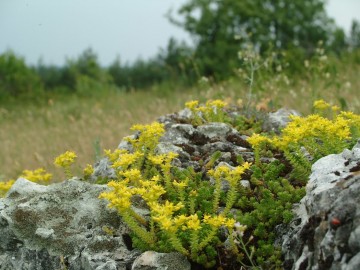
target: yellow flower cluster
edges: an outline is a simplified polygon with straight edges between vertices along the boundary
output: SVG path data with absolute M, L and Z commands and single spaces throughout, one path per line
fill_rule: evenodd
M 38 168 L 40 169 L 32 170 L 24 170 L 20 176 L 21 177 L 25 178 L 30 181 L 38 183 L 45 182 L 49 182 L 52 178 L 52 174 L 46 172 L 43 168 Z
M 105 156 L 107 156 L 110 162 L 112 162 L 112 163 L 119 159 L 121 155 L 125 154 L 126 152 L 127 154 L 127 150 L 121 149 L 117 149 L 112 152 L 111 150 L 104 150 Z
M 223 225 L 230 229 L 234 227 L 236 222 L 236 220 L 232 218 L 227 218 L 221 215 L 215 216 L 213 217 L 209 215 L 205 215 L 203 219 L 204 223 L 208 224 L 214 227 L 218 228 Z
M 142 179 L 142 177 L 141 173 L 139 169 L 128 169 L 130 170 L 121 171 L 120 170 L 119 175 L 125 178 L 128 182 L 132 184 L 137 183 Z
M 225 101 L 221 100 L 209 100 L 208 102 L 207 100 L 206 106 L 208 107 L 223 108 L 227 106 L 228 105 Z
M 132 126 L 131 130 L 139 131 L 141 134 L 138 139 L 128 139 L 129 142 L 133 145 L 136 150 L 146 150 L 142 147 L 153 149 L 155 148 L 158 141 L 165 131 L 164 126 L 163 124 L 156 122 L 151 123 L 153 124 L 147 125 L 142 125 L 138 124 Z
M 204 116 L 209 116 L 214 113 L 215 114 L 219 113 L 219 110 L 227 106 L 227 103 L 221 100 L 211 100 L 207 101 L 205 106 L 201 106 L 194 109 L 197 111 L 200 111 L 204 113 L 206 115 Z M 208 121 L 212 119 L 207 119 Z
M 221 122 L 223 121 L 225 116 L 223 111 L 222 109 L 228 105 L 225 101 L 217 99 L 218 100 L 208 100 L 205 105 L 206 106 L 199 106 L 199 101 L 196 101 L 196 100 L 185 103 L 186 108 L 190 109 L 192 111 L 193 115 L 193 121 L 195 125 L 202 124 L 203 120 L 210 122 Z M 201 117 L 199 113 L 199 112 L 201 112 Z
M 240 166 L 234 167 L 236 168 L 231 168 L 228 166 L 224 165 L 218 166 L 214 169 L 209 170 L 208 173 L 209 175 L 214 177 L 215 179 L 220 180 L 224 179 L 228 181 L 229 182 L 231 186 L 236 186 L 239 182 L 243 173 L 250 168 L 251 164 L 251 163 L 246 162 Z
M 14 184 L 15 180 L 9 180 L 5 182 L 0 182 L 0 198 L 5 196 L 5 195 L 11 187 Z
M 63 154 L 62 154 L 55 158 L 54 164 L 57 166 L 65 168 L 71 166 L 75 161 L 75 160 L 77 157 L 75 153 L 76 152 L 71 151 L 67 151 Z
M 331 138 L 333 141 L 349 139 L 351 134 L 350 129 L 350 121 L 339 115 L 333 120 L 330 120 L 319 115 L 315 114 L 316 115 L 310 115 L 306 117 L 291 116 L 292 121 L 283 129 L 281 137 L 277 140 L 273 140 L 274 143 L 282 149 L 290 144 L 305 142 L 302 140 L 312 137 L 312 138 L 327 139 Z
M 191 101 L 189 101 L 185 103 L 185 107 L 191 110 L 195 110 L 195 108 L 197 108 L 199 104 L 199 101 L 195 100 Z
M 313 105 L 314 108 L 320 110 L 325 110 L 329 108 L 330 108 L 331 105 L 323 100 L 321 98 L 320 100 L 316 100 Z
M 161 185 L 157 183 L 160 181 L 160 177 L 157 175 L 148 180 L 139 180 L 140 186 L 139 188 L 134 188 L 134 192 L 139 195 L 149 204 L 157 202 L 161 196 L 162 195 L 166 193 L 165 188 Z
M 139 151 L 134 152 L 136 153 L 123 153 L 119 155 L 117 160 L 113 160 L 113 162 L 112 167 L 116 169 L 118 168 L 125 169 L 136 162 L 139 158 L 143 157 L 144 154 Z
M 174 186 L 180 189 L 184 189 L 187 185 L 187 183 L 182 181 L 180 182 L 178 182 L 175 180 L 172 182 Z
M 108 186 L 112 188 L 112 191 L 108 192 L 104 192 L 99 195 L 99 198 L 101 198 L 105 199 L 109 201 L 108 207 L 117 209 L 120 213 L 130 208 L 131 204 L 131 203 L 130 199 L 133 194 L 132 190 L 127 186 L 128 182 L 128 181 L 123 180 L 125 181 L 112 181 L 108 183 Z
M 262 135 L 254 133 L 253 135 L 248 138 L 247 139 L 247 140 L 254 148 L 259 146 L 263 143 L 271 141 L 266 137 Z
M 94 173 L 94 169 L 92 165 L 88 164 L 87 164 L 83 171 L 83 173 L 85 177 L 85 178 L 89 177 Z

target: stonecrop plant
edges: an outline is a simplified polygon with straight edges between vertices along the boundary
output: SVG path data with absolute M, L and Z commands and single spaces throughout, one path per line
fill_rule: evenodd
M 143 250 L 152 250 L 164 252 L 177 251 L 183 254 L 193 261 L 208 267 L 215 265 L 217 253 L 216 248 L 220 243 L 219 236 L 220 228 L 226 228 L 230 243 L 234 245 L 233 232 L 236 221 L 229 213 L 238 197 L 237 188 L 242 175 L 250 166 L 249 162 L 231 169 L 225 166 L 219 166 L 208 171 L 208 175 L 214 179 L 216 185 L 211 185 L 209 181 L 203 181 L 201 173 L 196 173 L 190 168 L 186 170 L 177 169 L 172 166 L 172 162 L 178 155 L 174 153 L 156 154 L 155 150 L 159 139 L 164 132 L 163 125 L 156 123 L 144 126 L 136 125 L 132 129 L 140 132 L 137 138 L 128 139 L 133 148 L 132 154 L 125 150 L 105 151 L 119 179 L 107 183 L 111 191 L 102 193 L 99 197 L 109 200 L 109 207 L 116 208 L 133 233 L 133 242 L 135 246 Z M 148 206 L 150 217 L 146 218 L 137 211 L 136 204 L 139 200 Z M 230 183 L 230 190 L 224 193 L 221 189 L 221 183 L 224 179 Z M 225 208 L 220 211 L 220 204 L 224 204 Z
M 352 147 L 360 136 L 360 115 L 345 111 L 340 111 L 337 106 L 332 106 L 323 100 L 318 100 L 314 102 L 314 109 L 317 113 L 305 117 L 297 116 L 290 116 L 291 121 L 281 132 L 280 136 L 269 136 L 258 134 L 253 134 L 247 141 L 253 146 L 255 154 L 255 162 L 259 162 L 260 149 L 264 149 L 269 145 L 282 151 L 294 168 L 294 176 L 306 180 L 310 173 L 312 164 L 320 158 L 330 154 L 341 152 L 343 149 Z
M 0 198 L 5 196 L 6 194 L 14 183 L 16 181 L 12 179 L 4 182 L 0 182 Z
M 227 106 L 227 103 L 222 100 L 208 100 L 205 105 L 203 105 L 199 104 L 199 101 L 195 100 L 194 101 L 190 101 L 186 103 L 185 102 L 185 107 L 189 109 L 192 113 L 192 121 L 191 121 L 193 125 L 200 125 L 206 122 L 224 122 L 227 120 L 227 116 L 223 109 L 223 108 Z
M 62 154 L 55 158 L 54 162 L 54 166 L 55 165 L 64 169 L 66 177 L 69 178 L 70 178 L 73 176 L 70 168 L 73 163 L 74 163 L 77 157 L 77 155 L 72 151 L 66 151 L 66 152 Z
M 24 170 L 20 176 L 18 177 L 21 177 L 33 182 L 41 184 L 48 184 L 52 179 L 52 174 L 46 172 L 44 168 L 39 168 L 35 170 Z M 15 182 L 16 181 L 12 179 L 4 182 L 0 182 L 0 198 L 5 196 L 11 187 Z

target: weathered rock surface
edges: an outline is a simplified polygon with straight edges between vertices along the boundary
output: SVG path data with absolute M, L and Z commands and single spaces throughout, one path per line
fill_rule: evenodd
M 186 257 L 178 253 L 159 253 L 152 251 L 147 251 L 140 255 L 134 262 L 132 266 L 131 270 L 168 270 L 172 269 L 177 270 L 190 270 L 191 266 Z
M 138 252 L 132 251 L 127 247 L 127 228 L 122 223 L 117 213 L 106 208 L 106 202 L 97 198 L 100 192 L 104 191 L 107 187 L 74 180 L 69 180 L 65 182 L 48 186 L 39 185 L 22 178 L 19 178 L 9 192 L 6 198 L 0 200 L 0 270 L 22 270 L 83 269 L 125 269 L 130 267 Z M 114 230 L 110 236 L 104 228 Z
M 275 112 L 271 113 L 268 114 L 268 119 L 264 122 L 263 127 L 264 130 L 269 131 L 273 131 L 277 133 L 279 133 L 280 129 L 285 127 L 290 121 L 290 117 L 291 115 L 300 116 L 300 113 L 294 110 L 286 109 L 282 108 Z
M 352 150 L 345 150 L 340 154 L 327 156 L 317 161 L 312 167 L 312 172 L 307 187 L 307 193 L 300 203 L 295 211 L 297 216 L 293 221 L 288 231 L 282 238 L 282 248 L 284 256 L 284 269 L 311 269 L 326 270 L 324 269 L 341 270 L 360 269 L 360 148 L 358 143 Z

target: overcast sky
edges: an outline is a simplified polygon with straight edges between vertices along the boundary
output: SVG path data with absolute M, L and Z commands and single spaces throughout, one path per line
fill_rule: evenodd
M 36 64 L 41 56 L 44 63 L 61 65 L 65 63 L 65 58 L 75 58 L 87 48 L 91 47 L 97 54 L 102 65 L 108 65 L 114 61 L 117 55 L 123 61 L 133 61 L 140 57 L 146 59 L 155 55 L 161 47 L 165 47 L 170 37 L 174 37 L 179 40 L 190 41 L 190 37 L 185 32 L 169 23 L 164 16 L 170 8 L 175 10 L 187 0 L 53 0 L 0 0 L 0 54 L 9 49 L 24 57 L 29 64 Z M 360 20 L 360 0 L 330 0 L 327 9 L 330 16 L 336 19 L 338 25 L 349 31 L 352 19 Z

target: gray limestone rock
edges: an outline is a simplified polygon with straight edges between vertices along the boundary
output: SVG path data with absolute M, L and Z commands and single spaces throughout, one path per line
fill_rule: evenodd
M 290 116 L 291 115 L 300 116 L 300 113 L 294 110 L 292 110 L 283 108 L 273 113 L 268 113 L 268 118 L 264 121 L 263 128 L 264 130 L 269 131 L 275 131 L 273 132 L 279 133 L 281 129 L 285 127 L 290 121 L 289 115 Z
M 96 180 L 100 178 L 105 179 L 114 179 L 116 178 L 116 174 L 114 169 L 111 166 L 111 164 L 108 158 L 101 158 L 94 166 L 94 172 L 91 177 L 91 182 L 95 182 Z
M 138 253 L 134 251 L 129 250 L 123 236 L 129 232 L 127 228 L 122 222 L 118 214 L 106 207 L 106 201 L 98 199 L 99 194 L 107 189 L 107 187 L 74 180 L 69 180 L 61 183 L 44 186 L 32 182 L 20 177 L 14 184 L 8 193 L 6 198 L 0 200 L 0 270 L 37 269 L 49 270 L 54 269 L 96 269 L 124 269 L 132 263 Z M 114 232 L 111 236 L 103 230 L 104 226 L 112 228 Z
M 204 136 L 209 139 L 217 137 L 224 137 L 234 129 L 229 126 L 230 125 L 223 123 L 219 123 L 216 122 L 212 123 L 201 125 L 197 127 L 197 131 Z
M 185 256 L 184 256 L 179 253 L 159 253 L 152 251 L 146 251 L 137 258 L 134 262 L 131 269 L 134 270 L 191 270 L 191 265 L 187 260 Z
M 358 148 L 354 147 L 352 151 L 346 150 L 339 154 L 335 155 L 330 155 L 318 160 L 312 167 L 312 173 L 306 188 L 306 195 L 294 210 L 295 216 L 294 220 L 287 229 L 280 241 L 284 257 L 284 269 L 317 269 L 321 270 L 330 269 L 359 269 L 360 239 L 359 227 L 360 223 L 360 176 L 358 173 L 360 170 L 360 159 L 357 155 Z

